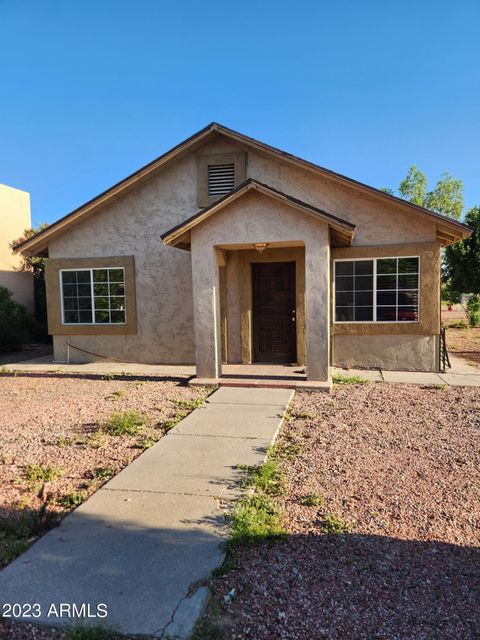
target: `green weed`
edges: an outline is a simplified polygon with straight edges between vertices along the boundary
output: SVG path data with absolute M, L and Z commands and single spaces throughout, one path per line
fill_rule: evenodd
M 109 466 L 105 467 L 101 467 L 94 469 L 92 474 L 94 479 L 99 480 L 108 480 L 116 474 L 116 468 L 113 466 Z
M 57 500 L 59 505 L 65 508 L 73 508 L 77 507 L 84 502 L 87 496 L 86 492 L 80 491 L 75 490 L 67 494 Z
M 231 543 L 254 543 L 269 539 L 278 539 L 284 536 L 285 530 L 283 526 L 279 509 L 273 502 L 269 496 L 260 493 L 250 496 L 246 496 L 237 501 L 234 506 L 231 514 L 232 528 Z
M 312 493 L 302 496 L 299 500 L 300 504 L 304 506 L 315 507 L 321 506 L 324 502 L 324 496 L 320 494 L 316 493 Z
M 150 421 L 148 417 L 136 411 L 124 411 L 122 412 L 114 412 L 109 418 L 103 426 L 103 430 L 110 435 L 114 436 L 131 435 L 137 435 L 148 425 Z
M 326 534 L 342 534 L 351 532 L 352 526 L 333 514 L 327 514 L 324 518 L 322 522 L 322 531 Z
M 121 637 L 111 627 L 100 625 L 87 625 L 83 622 L 81 622 L 65 628 L 65 638 L 68 640 L 113 640 Z
M 191 400 L 173 400 L 174 404 L 180 408 L 186 410 L 191 411 L 197 408 L 204 406 L 206 401 L 204 397 Z
M 36 464 L 37 463 L 31 463 L 27 465 L 24 477 L 29 484 L 38 484 L 52 481 L 59 478 L 64 474 L 64 470 L 59 467 Z
M 121 398 L 125 396 L 126 394 L 126 390 L 122 389 L 120 389 L 115 391 L 110 395 L 115 398 Z
M 368 384 L 369 381 L 359 376 L 350 376 L 342 374 L 335 374 L 331 377 L 334 384 L 344 385 L 361 384 Z

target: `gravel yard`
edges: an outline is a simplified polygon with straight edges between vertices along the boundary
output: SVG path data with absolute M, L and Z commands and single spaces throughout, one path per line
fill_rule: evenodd
M 437 388 L 381 384 L 336 386 L 332 395 L 305 392 L 295 394 L 291 417 L 280 433 L 279 444 L 296 445 L 297 454 L 283 464 L 287 477 L 287 493 L 275 499 L 283 510 L 287 534 L 285 541 L 237 547 L 233 570 L 213 581 L 214 599 L 210 605 L 199 638 L 314 640 L 472 640 L 480 638 L 480 473 L 480 396 L 475 388 Z M 236 596 L 227 604 L 223 598 L 234 588 Z
M 473 365 L 480 367 L 480 327 L 461 329 L 447 326 L 446 337 L 447 348 L 449 352 L 463 358 Z
M 9 562 L 62 517 L 86 498 L 149 446 L 153 444 L 205 397 L 206 391 L 187 387 L 181 380 L 159 381 L 154 379 L 128 380 L 108 376 L 104 379 L 69 378 L 46 375 L 40 377 L 4 376 L 0 380 L 0 567 Z

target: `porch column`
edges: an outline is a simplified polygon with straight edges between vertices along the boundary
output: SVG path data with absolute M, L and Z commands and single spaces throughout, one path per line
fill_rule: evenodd
M 326 227 L 323 233 L 319 232 L 305 242 L 305 288 L 306 310 L 306 371 L 308 380 L 327 381 L 330 377 L 330 315 L 329 311 L 330 305 L 330 252 L 328 231 Z
M 215 379 L 221 377 L 221 331 L 219 273 L 216 251 L 212 246 L 206 246 L 199 242 L 195 242 L 194 234 L 192 234 L 191 252 L 192 264 L 194 332 L 196 359 L 196 373 L 199 378 Z

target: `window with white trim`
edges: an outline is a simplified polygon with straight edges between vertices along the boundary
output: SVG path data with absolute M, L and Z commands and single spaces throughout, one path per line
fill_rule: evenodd
M 335 322 L 419 322 L 419 257 L 395 257 L 393 258 L 384 258 L 349 260 L 338 260 L 334 261 L 335 275 Z
M 125 324 L 126 320 L 125 299 L 125 273 L 123 267 L 114 267 L 110 268 L 74 269 L 60 270 L 60 277 L 62 304 L 62 324 Z

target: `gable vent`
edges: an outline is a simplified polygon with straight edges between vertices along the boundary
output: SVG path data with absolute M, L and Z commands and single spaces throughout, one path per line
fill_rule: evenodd
M 234 163 L 229 164 L 208 165 L 208 192 L 209 196 L 218 196 L 226 194 L 233 190 L 235 186 L 235 167 Z

